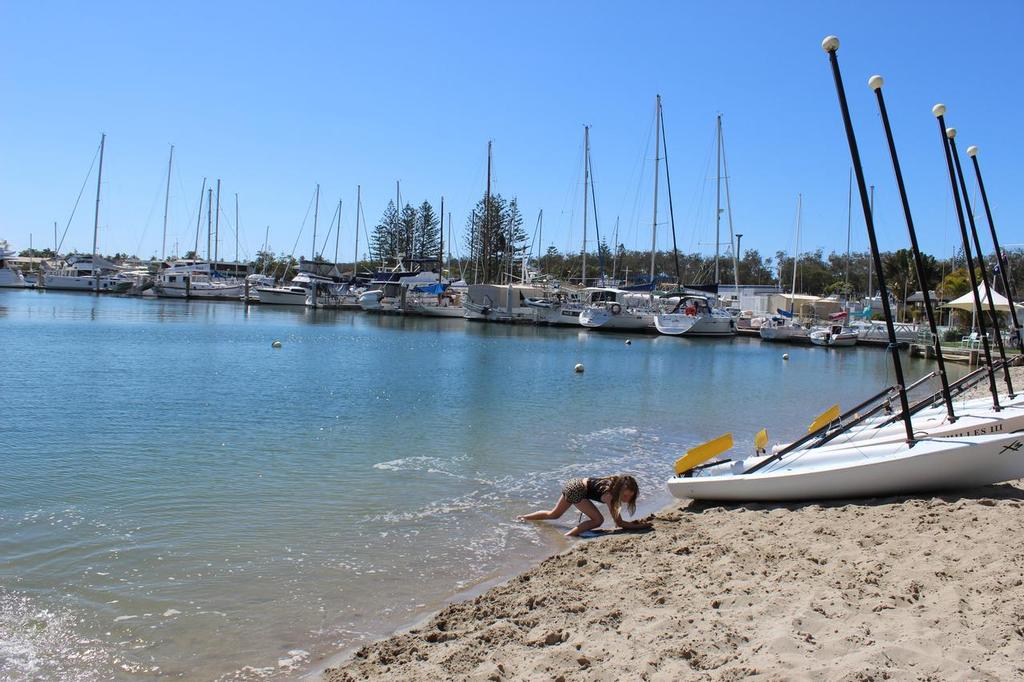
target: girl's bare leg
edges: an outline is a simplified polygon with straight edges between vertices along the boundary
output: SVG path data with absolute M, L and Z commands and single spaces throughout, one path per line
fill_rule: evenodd
M 602 514 L 590 500 L 583 500 L 575 504 L 576 508 L 585 514 L 589 519 L 581 523 L 565 534 L 570 537 L 581 535 L 580 534 L 600 527 L 604 521 Z
M 549 511 L 540 510 L 517 518 L 524 521 L 545 520 L 552 520 L 560 518 L 571 505 L 566 499 L 563 494 L 559 499 L 554 508 Z

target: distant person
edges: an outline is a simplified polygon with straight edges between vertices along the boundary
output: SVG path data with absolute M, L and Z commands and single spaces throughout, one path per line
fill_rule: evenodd
M 519 520 L 527 521 L 559 519 L 573 505 L 589 519 L 582 522 L 565 534 L 570 537 L 578 536 L 586 532 L 600 528 L 604 522 L 604 517 L 594 503 L 599 502 L 606 505 L 617 527 L 624 529 L 647 529 L 652 526 L 648 521 L 624 521 L 620 515 L 620 509 L 623 504 L 628 508 L 630 515 L 635 514 L 636 503 L 639 493 L 639 487 L 634 477 L 629 475 L 615 475 L 604 477 L 580 478 L 570 479 L 564 484 L 561 495 L 554 508 L 549 511 L 538 511 L 519 517 Z

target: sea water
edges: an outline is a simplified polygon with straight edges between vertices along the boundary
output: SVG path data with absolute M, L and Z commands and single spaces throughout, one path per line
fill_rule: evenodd
M 642 512 L 667 503 L 664 481 L 685 448 L 729 431 L 747 452 L 755 432 L 766 426 L 773 441 L 799 436 L 816 414 L 835 402 L 849 405 L 894 382 L 889 356 L 881 350 L 777 346 L 752 339 L 706 340 L 593 333 L 582 329 L 480 324 L 456 319 L 408 318 L 286 307 L 111 297 L 58 292 L 0 291 L 0 676 L 6 679 L 138 680 L 161 675 L 191 679 L 243 680 L 293 676 L 320 668 L 327 657 L 420 619 L 449 599 L 500 579 L 568 545 L 562 535 L 577 519 L 572 512 L 556 523 L 517 523 L 514 516 L 554 503 L 565 478 L 630 472 L 640 481 Z M 921 375 L 932 367 L 907 359 L 908 376 Z

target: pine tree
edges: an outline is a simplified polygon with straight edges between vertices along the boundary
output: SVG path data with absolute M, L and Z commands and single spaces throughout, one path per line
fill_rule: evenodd
M 466 244 L 473 262 L 474 280 L 483 283 L 498 282 L 502 281 L 503 275 L 513 268 L 517 253 L 521 253 L 527 238 L 523 225 L 523 219 L 516 200 L 506 201 L 500 194 L 491 196 L 489 202 L 485 196 L 477 204 L 467 222 Z
M 383 263 L 396 258 L 400 252 L 402 243 L 399 239 L 400 227 L 399 215 L 394 201 L 390 201 L 370 236 L 370 254 L 373 260 Z
M 415 254 L 417 258 L 429 259 L 438 257 L 440 246 L 439 220 L 432 206 L 428 201 L 424 201 L 420 206 L 417 212 L 415 235 Z
M 413 257 L 415 253 L 415 242 L 417 219 L 417 212 L 415 208 L 407 203 L 402 209 L 399 223 L 398 238 L 400 255 L 406 258 Z

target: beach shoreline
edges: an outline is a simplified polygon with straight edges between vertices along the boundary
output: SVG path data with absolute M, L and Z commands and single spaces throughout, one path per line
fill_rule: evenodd
M 721 505 L 686 501 L 672 501 L 655 514 L 655 529 L 648 533 L 616 533 L 577 542 L 523 573 L 477 586 L 475 595 L 457 595 L 451 604 L 384 639 L 331 658 L 321 677 L 329 682 L 393 678 L 411 680 L 462 679 L 733 679 L 756 677 L 871 679 L 911 675 L 923 678 L 973 677 L 999 679 L 1024 673 L 1024 609 L 1012 606 L 1024 597 L 1024 541 L 1013 539 L 1024 517 L 1024 481 L 944 494 L 788 504 Z M 989 383 L 983 380 L 958 400 L 986 397 Z M 1024 381 L 1024 367 L 1012 369 L 1014 382 Z
M 422 624 L 358 650 L 346 662 L 323 673 L 328 682 L 374 679 L 619 679 L 735 679 L 760 675 L 867 679 L 898 675 L 1004 679 L 1024 672 L 1024 609 L 1015 605 L 1024 597 L 1024 543 L 1014 533 L 1024 519 L 1024 489 L 1019 481 L 941 496 L 787 505 L 757 504 L 726 506 L 679 502 L 658 515 L 652 533 L 620 534 L 583 542 L 475 598 L 450 605 Z

